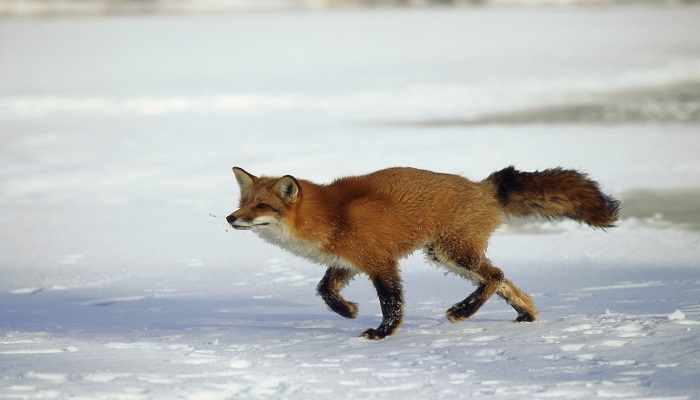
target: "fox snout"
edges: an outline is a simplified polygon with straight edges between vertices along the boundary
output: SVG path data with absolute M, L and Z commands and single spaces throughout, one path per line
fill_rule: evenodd
M 226 217 L 226 221 L 230 224 L 233 224 L 237 219 L 237 217 L 232 214 Z
M 226 221 L 236 230 L 248 230 L 250 229 L 268 226 L 272 222 L 269 218 L 261 217 L 253 218 L 246 216 L 236 216 L 236 211 L 230 215 L 226 217 Z
M 246 223 L 246 220 L 238 217 L 233 214 L 230 215 L 226 217 L 226 221 L 231 225 L 231 227 L 237 230 L 249 229 L 251 228 L 251 224 L 250 223 Z

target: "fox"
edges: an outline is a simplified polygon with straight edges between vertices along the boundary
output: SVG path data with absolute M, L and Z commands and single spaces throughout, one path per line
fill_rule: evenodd
M 491 174 L 483 181 L 472 181 L 462 176 L 406 167 L 387 168 L 364 175 L 343 177 L 326 184 L 318 184 L 289 175 L 279 177 L 255 176 L 238 167 L 232 169 L 240 190 L 239 208 L 225 218 L 233 229 L 252 231 L 264 240 L 303 258 L 328 268 L 315 289 L 329 309 L 343 317 L 353 319 L 358 316 L 358 304 L 344 299 L 340 291 L 359 274 L 369 276 L 379 299 L 382 317 L 379 327 L 365 330 L 360 336 L 374 341 L 396 333 L 404 317 L 404 298 L 398 261 L 422 248 L 428 260 L 471 282 L 477 289 L 447 310 L 444 316 L 453 323 L 471 318 L 494 293 L 506 301 L 517 313 L 516 322 L 534 322 L 538 314 L 531 297 L 513 284 L 485 255 L 490 236 L 508 217 L 536 215 L 549 219 L 569 219 L 600 229 L 615 227 L 621 202 L 602 192 L 598 183 L 579 171 L 559 167 L 533 172 L 522 172 L 510 166 Z

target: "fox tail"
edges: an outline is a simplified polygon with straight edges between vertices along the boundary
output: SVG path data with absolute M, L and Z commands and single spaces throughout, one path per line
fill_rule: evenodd
M 615 226 L 618 216 L 620 205 L 619 201 L 603 193 L 595 181 L 588 179 L 587 175 L 578 171 L 556 168 L 533 172 L 521 172 L 511 166 L 491 174 L 486 180 L 495 186 L 497 197 L 507 215 L 518 216 L 525 216 L 535 214 L 546 218 L 555 219 L 568 218 L 598 228 L 607 228 Z

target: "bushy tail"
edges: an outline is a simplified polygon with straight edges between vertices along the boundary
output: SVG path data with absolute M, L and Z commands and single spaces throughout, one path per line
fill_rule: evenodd
M 585 174 L 572 170 L 557 168 L 533 172 L 521 172 L 511 166 L 500 171 L 493 173 L 485 180 L 495 184 L 497 196 L 506 214 L 516 216 L 524 216 L 534 214 L 544 217 L 557 219 L 568 218 L 596 227 L 602 228 L 613 227 L 617 219 L 620 205 L 619 201 L 601 192 L 596 182 L 587 178 Z

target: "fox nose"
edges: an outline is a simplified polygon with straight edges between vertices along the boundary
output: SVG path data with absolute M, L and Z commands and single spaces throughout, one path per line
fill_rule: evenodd
M 230 224 L 231 224 L 237 220 L 237 218 L 232 214 L 226 217 L 226 221 Z

